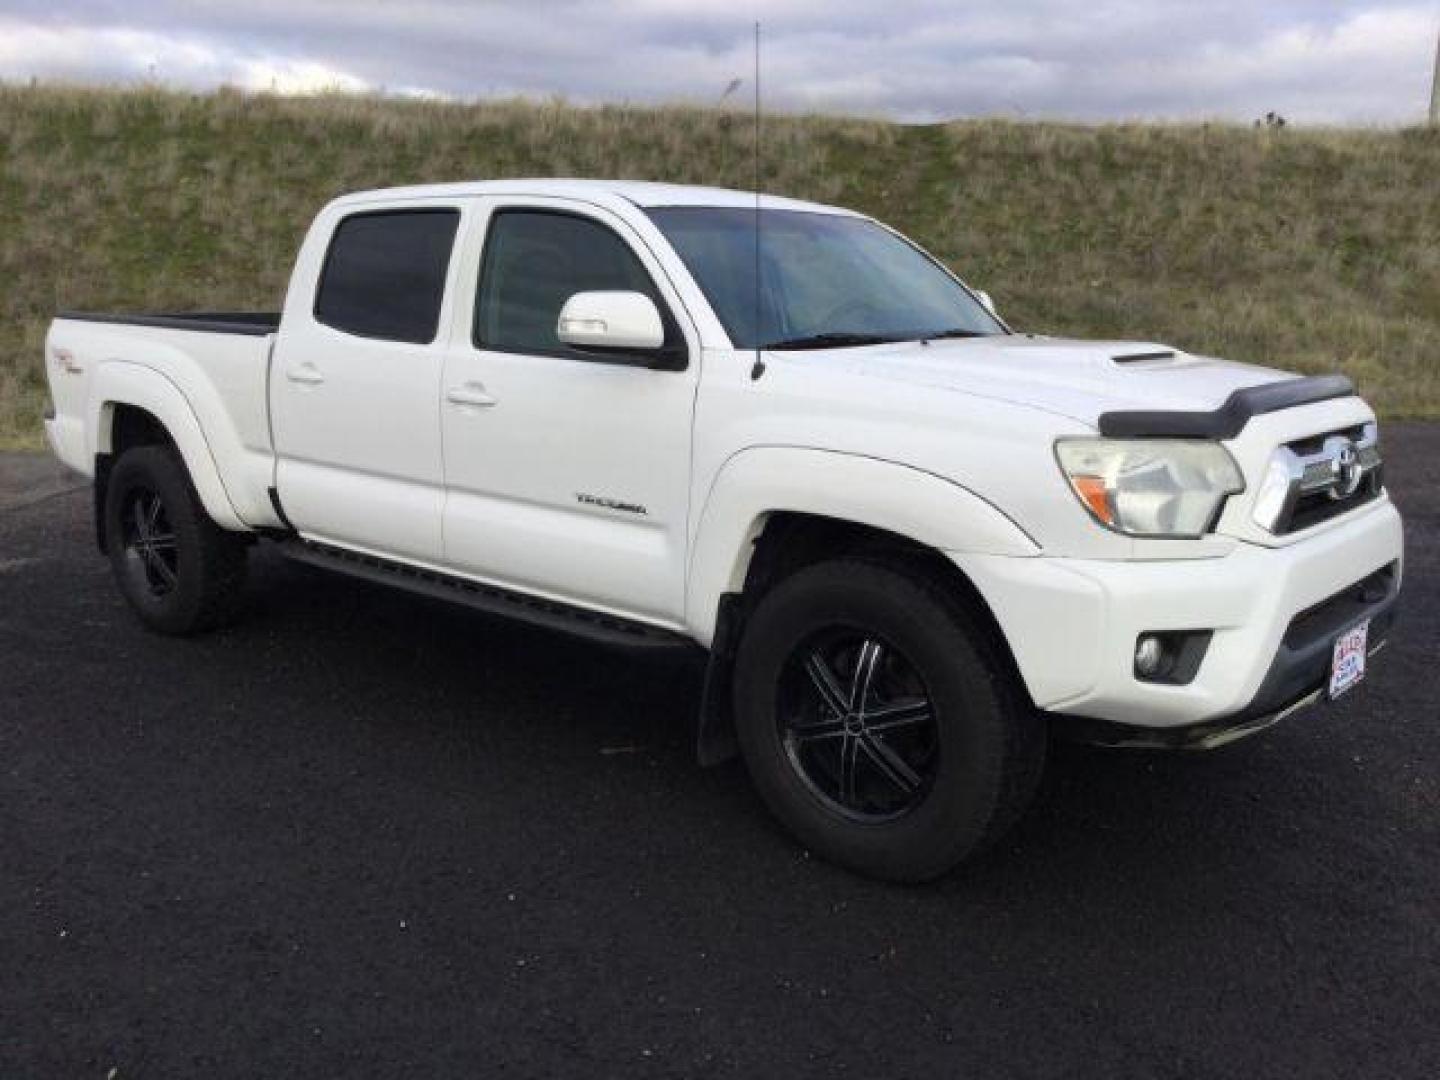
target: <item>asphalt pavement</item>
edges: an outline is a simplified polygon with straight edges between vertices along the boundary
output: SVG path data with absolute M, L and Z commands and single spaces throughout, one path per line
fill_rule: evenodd
M 255 560 L 247 621 L 201 640 L 174 641 L 144 633 L 123 606 L 93 545 L 88 493 L 40 457 L 0 455 L 0 1077 L 11 1078 L 627 1076 L 1107 1077 L 1433 1077 L 1440 1074 L 1440 589 L 1440 425 L 1388 427 L 1389 484 L 1407 519 L 1408 560 L 1400 627 L 1354 695 L 1211 755 L 1058 749 L 1035 807 L 1000 848 L 932 887 L 871 883 L 807 857 L 768 817 L 736 764 L 705 772 L 692 759 L 700 670 L 689 662 L 630 656 L 304 568 L 263 549 Z

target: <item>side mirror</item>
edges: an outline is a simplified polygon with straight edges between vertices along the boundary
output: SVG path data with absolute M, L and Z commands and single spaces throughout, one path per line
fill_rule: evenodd
M 660 314 L 654 302 L 642 293 L 629 291 L 590 291 L 573 294 L 565 303 L 558 318 L 556 333 L 561 342 L 580 349 L 638 351 L 658 351 L 664 344 L 664 330 Z
M 993 299 L 987 291 L 977 289 L 972 291 L 982 305 L 992 316 L 999 317 L 997 309 Z

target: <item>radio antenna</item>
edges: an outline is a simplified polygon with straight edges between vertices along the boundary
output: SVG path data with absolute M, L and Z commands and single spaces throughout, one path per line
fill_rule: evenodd
M 753 268 L 755 357 L 751 372 L 752 381 L 758 380 L 765 373 L 765 365 L 762 358 L 761 321 L 762 288 L 761 283 L 761 89 L 760 51 L 761 43 L 761 24 L 758 19 L 754 25 L 754 144 L 753 148 L 754 186 L 754 264 Z

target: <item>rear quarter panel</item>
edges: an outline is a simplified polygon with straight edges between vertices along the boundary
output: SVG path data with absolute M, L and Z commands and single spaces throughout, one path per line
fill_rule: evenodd
M 116 405 L 132 405 L 157 416 L 175 440 L 210 515 L 228 528 L 279 525 L 268 495 L 274 471 L 266 398 L 271 338 L 57 319 L 47 335 L 47 369 L 56 413 L 46 429 L 53 448 L 65 464 L 92 476 L 96 454 L 113 452 L 112 423 Z

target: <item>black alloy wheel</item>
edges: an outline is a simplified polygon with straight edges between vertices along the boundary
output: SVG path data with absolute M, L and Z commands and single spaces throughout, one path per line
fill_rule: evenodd
M 923 680 L 905 654 L 879 637 L 854 628 L 827 628 L 806 641 L 792 655 L 781 678 L 776 718 L 786 756 L 795 772 L 823 803 L 847 818 L 869 824 L 884 822 L 908 813 L 925 798 L 933 784 L 940 760 L 934 706 Z
M 123 562 L 134 586 L 159 599 L 172 592 L 178 585 L 178 543 L 161 495 L 143 486 L 131 490 L 121 513 Z

